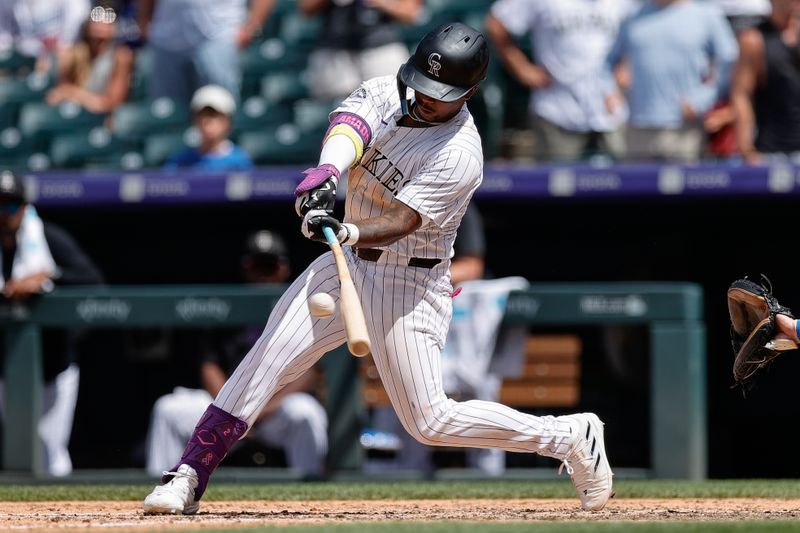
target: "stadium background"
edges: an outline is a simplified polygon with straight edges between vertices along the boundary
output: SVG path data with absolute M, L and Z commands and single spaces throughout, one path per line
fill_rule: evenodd
M 507 197 L 478 195 L 475 201 L 487 221 L 488 267 L 494 276 L 521 275 L 532 281 L 594 281 L 675 280 L 697 282 L 704 288 L 708 363 L 709 476 L 714 477 L 793 477 L 798 469 L 763 452 L 766 442 L 798 419 L 798 406 L 791 389 L 798 362 L 787 356 L 746 402 L 732 385 L 725 288 L 736 277 L 768 273 L 789 307 L 800 292 L 793 261 L 787 259 L 792 243 L 774 229 L 794 222 L 795 195 L 708 194 L 699 196 L 613 196 L 601 198 Z M 269 227 L 290 238 L 291 258 L 297 273 L 322 249 L 300 237 L 291 201 L 229 202 L 221 198 L 198 204 L 148 204 L 125 206 L 40 205 L 40 215 L 69 229 L 96 260 L 113 284 L 238 283 L 234 258 L 240 251 L 236 237 L 256 228 Z M 49 171 L 87 175 L 96 170 L 132 171 L 159 166 L 165 156 L 185 142 L 186 109 L 156 117 L 144 96 L 145 57 L 137 65 L 137 75 L 126 112 L 130 114 L 130 131 L 109 133 L 108 143 L 95 144 L 102 118 L 82 112 L 68 117 L 54 115 L 39 102 L 46 88 L 26 78 L 0 84 L 0 165 L 31 175 L 47 176 Z M 298 73 L 317 35 L 315 21 L 297 16 L 288 0 L 270 18 L 263 37 L 244 53 L 243 104 L 233 137 L 252 153 L 258 165 L 290 165 L 300 169 L 314 161 L 330 103 L 310 101 Z M 71 448 L 76 469 L 137 467 L 151 402 L 172 387 L 172 369 L 124 356 L 123 335 L 109 331 L 94 335 L 82 366 L 82 378 Z M 648 454 L 647 357 L 630 359 L 638 379 L 634 384 L 616 382 L 608 370 L 598 328 L 570 328 L 584 339 L 581 409 L 601 412 L 610 429 L 607 445 L 616 466 L 646 468 Z M 501 129 L 520 127 L 526 103 L 526 92 L 504 73 L 496 60 L 489 80 L 471 106 L 484 136 L 487 160 L 501 156 L 508 146 Z M 430 20 L 407 32 L 411 44 L 437 21 L 459 19 L 480 28 L 488 1 L 428 2 Z M 107 428 L 102 449 L 92 436 L 100 419 Z M 510 459 L 510 464 L 530 465 L 533 458 Z

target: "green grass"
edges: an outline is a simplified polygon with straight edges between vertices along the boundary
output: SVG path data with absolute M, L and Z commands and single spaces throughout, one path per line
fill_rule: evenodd
M 433 481 L 293 483 L 249 484 L 211 484 L 203 499 L 210 500 L 253 500 L 276 501 L 282 500 L 381 499 L 442 499 L 463 498 L 468 499 L 575 498 L 574 488 L 568 479 L 553 481 Z M 677 481 L 638 481 L 628 480 L 615 483 L 617 498 L 719 498 L 752 497 L 789 499 L 800 498 L 800 480 L 732 480 L 699 482 Z M 37 484 L 33 485 L 0 485 L 0 501 L 123 500 L 140 500 L 152 489 L 152 485 L 100 485 L 80 484 L 58 485 Z

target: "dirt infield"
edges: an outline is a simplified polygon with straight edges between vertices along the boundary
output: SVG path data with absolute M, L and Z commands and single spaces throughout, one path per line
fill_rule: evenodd
M 399 501 L 377 500 L 359 501 L 265 502 L 258 501 L 204 502 L 196 516 L 155 516 L 142 514 L 140 502 L 48 502 L 16 503 L 0 502 L 0 530 L 11 529 L 33 530 L 95 528 L 131 529 L 161 527 L 225 527 L 271 525 L 344 523 L 352 522 L 455 520 L 480 521 L 559 520 L 640 521 L 711 520 L 788 520 L 800 518 L 800 500 L 750 499 L 616 499 L 602 512 L 592 513 L 579 510 L 577 500 L 421 500 Z

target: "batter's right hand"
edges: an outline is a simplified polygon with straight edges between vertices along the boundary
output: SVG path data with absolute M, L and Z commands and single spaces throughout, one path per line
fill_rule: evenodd
M 323 211 L 332 216 L 335 205 L 336 191 L 337 187 L 335 182 L 329 179 L 316 188 L 302 193 L 296 197 L 295 208 L 298 216 L 303 217 L 310 211 L 314 210 Z
M 303 217 L 309 210 L 323 210 L 332 215 L 335 203 L 336 190 L 340 174 L 339 170 L 333 164 L 325 164 L 312 168 L 307 169 L 302 173 L 306 176 L 297 187 L 295 191 L 296 197 L 295 208 L 298 216 Z

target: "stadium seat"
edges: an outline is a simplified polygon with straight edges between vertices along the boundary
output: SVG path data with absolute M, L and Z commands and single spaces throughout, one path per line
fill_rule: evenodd
M 181 131 L 190 125 L 190 116 L 188 104 L 178 104 L 168 98 L 163 97 L 141 102 L 130 102 L 122 105 L 111 115 L 111 127 L 115 134 L 122 139 L 139 141 L 145 136 L 152 133 L 171 131 Z
M 313 164 L 318 159 L 320 144 L 319 136 L 302 132 L 295 124 L 284 124 L 270 130 L 259 132 L 244 132 L 239 138 L 239 146 L 248 153 L 256 164 Z
M 299 49 L 293 46 L 289 46 L 279 38 L 272 37 L 248 47 L 240 56 L 240 64 L 242 72 L 242 81 L 241 94 L 243 98 L 258 94 L 261 88 L 261 80 L 264 75 L 272 72 L 287 71 L 302 71 L 306 64 L 308 51 Z
M 245 100 L 238 108 L 233 120 L 233 135 L 236 136 L 242 132 L 262 130 L 269 127 L 273 127 L 287 122 L 291 122 L 292 118 L 292 108 L 289 106 L 270 103 L 265 99 L 259 96 L 254 96 Z
M 290 47 L 307 51 L 313 48 L 318 41 L 322 25 L 322 16 L 306 16 L 299 12 L 299 10 L 287 13 L 283 16 L 280 24 L 279 35 L 282 41 Z
M 131 102 L 146 100 L 148 91 L 148 81 L 152 71 L 152 52 L 148 47 L 137 49 L 134 62 L 134 66 L 131 78 L 129 92 L 127 100 Z
M 32 71 L 35 65 L 36 59 L 35 57 L 23 54 L 13 48 L 0 48 L 0 74 L 10 76 L 16 76 L 28 73 Z
M 456 14 L 477 13 L 487 13 L 494 0 L 426 0 L 425 4 L 427 9 L 436 14 Z
M 44 100 L 46 92 L 52 85 L 51 79 L 45 75 L 33 74 L 22 78 L 5 78 L 0 81 L 0 127 L 13 126 L 17 124 L 19 111 L 23 104 L 30 102 L 40 102 Z
M 297 0 L 277 0 L 262 28 L 262 37 L 267 38 L 278 35 L 281 25 L 282 19 L 288 14 L 298 12 Z
M 21 104 L 0 102 L 0 127 L 8 127 L 15 126 L 17 122 L 18 112 Z
M 75 102 L 68 101 L 56 106 L 51 106 L 42 102 L 29 102 L 22 105 L 19 117 L 19 128 L 23 135 L 39 138 L 49 137 L 56 134 L 90 129 L 101 125 L 105 115 L 92 113 Z
M 261 79 L 261 95 L 270 103 L 290 102 L 309 97 L 309 91 L 305 72 L 298 72 L 291 70 L 269 73 Z
M 11 167 L 26 168 L 26 162 L 29 156 L 35 153 L 40 152 L 46 147 L 45 142 L 37 142 L 35 138 L 25 136 L 15 127 L 9 127 L 0 131 L 0 166 L 5 167 Z
M 289 47 L 286 42 L 278 38 L 269 38 L 254 46 L 248 47 L 240 57 L 243 75 L 257 76 L 259 80 L 266 73 L 284 69 L 296 69 L 303 67 L 306 63 L 308 51 Z
M 175 154 L 184 149 L 191 146 L 197 146 L 199 139 L 199 135 L 196 129 L 191 127 L 181 132 L 159 133 L 150 135 L 145 139 L 143 153 L 145 166 L 149 168 L 161 167 L 167 160 Z
M 69 133 L 54 136 L 50 146 L 50 157 L 53 168 L 120 168 L 122 156 L 131 152 L 136 152 L 138 148 L 137 143 L 132 141 L 119 139 L 109 130 L 103 127 L 97 127 L 87 132 Z
M 293 106 L 294 110 L 294 122 L 303 133 L 314 133 L 321 135 L 327 128 L 329 123 L 328 116 L 338 105 L 341 101 L 320 101 L 312 99 L 303 99 L 295 102 Z

